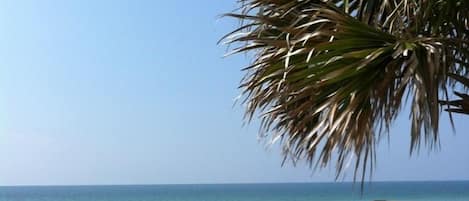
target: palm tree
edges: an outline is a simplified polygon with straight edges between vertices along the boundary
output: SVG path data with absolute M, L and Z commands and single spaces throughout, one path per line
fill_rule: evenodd
M 375 159 L 375 147 L 380 137 L 388 134 L 391 124 L 400 113 L 404 104 L 410 104 L 411 136 L 411 153 L 423 142 L 431 148 L 437 143 L 440 111 L 444 109 L 449 112 L 469 113 L 468 95 L 456 91 L 459 100 L 450 101 L 452 91 L 461 86 L 460 81 L 468 87 L 467 78 L 469 71 L 469 1 L 464 0 L 238 0 L 240 8 L 226 15 L 242 20 L 240 26 L 221 40 L 234 46 L 232 53 L 252 53 L 254 61 L 243 70 L 247 73 L 239 86 L 243 92 L 247 120 L 251 120 L 254 115 L 261 115 L 261 136 L 268 136 L 274 142 L 280 139 L 285 159 L 305 160 L 315 167 L 323 168 L 335 161 L 337 177 L 342 174 L 349 158 L 354 158 L 355 180 L 359 175 L 363 181 L 364 177 L 373 167 Z

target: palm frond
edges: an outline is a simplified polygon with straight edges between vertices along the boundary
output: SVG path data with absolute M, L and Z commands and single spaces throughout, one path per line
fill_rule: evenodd
M 469 59 L 467 31 L 469 5 L 464 1 L 410 0 L 343 1 L 297 0 L 240 0 L 242 6 L 239 13 L 226 14 L 245 22 L 240 28 L 223 38 L 226 43 L 239 45 L 232 53 L 255 52 L 253 63 L 245 69 L 246 75 L 241 85 L 247 107 L 246 118 L 250 119 L 261 112 L 261 134 L 282 140 L 284 156 L 293 160 L 305 159 L 319 167 L 324 167 L 334 160 L 337 168 L 337 177 L 342 173 L 350 156 L 355 156 L 355 176 L 361 175 L 363 181 L 366 171 L 373 169 L 375 145 L 382 134 L 386 134 L 406 101 L 404 97 L 411 97 L 411 151 L 423 141 L 430 146 L 438 141 L 439 104 L 440 94 L 446 94 L 448 84 L 447 73 L 467 74 Z M 447 11 L 453 8 L 455 19 L 449 19 L 437 15 L 432 12 Z

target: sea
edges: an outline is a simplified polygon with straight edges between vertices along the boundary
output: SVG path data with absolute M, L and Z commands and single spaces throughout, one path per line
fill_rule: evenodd
M 377 182 L 367 183 L 362 191 L 359 184 L 347 183 L 290 183 L 268 184 L 208 184 L 186 185 L 136 185 L 82 186 L 28 186 L 0 187 L 0 201 L 373 201 L 377 200 L 396 201 L 469 201 L 469 181 L 450 181 L 440 182 Z

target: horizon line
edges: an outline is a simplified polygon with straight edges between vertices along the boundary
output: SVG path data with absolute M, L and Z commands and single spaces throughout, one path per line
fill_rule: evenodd
M 0 185 L 0 187 L 75 187 L 98 186 L 104 186 L 102 187 L 109 186 L 173 186 L 196 185 L 248 185 L 283 184 L 325 184 L 344 183 L 342 184 L 350 183 L 354 184 L 355 183 L 359 183 L 362 181 L 316 181 L 318 182 L 313 181 L 309 182 L 305 181 L 304 182 L 298 181 L 300 182 L 230 182 L 212 183 L 206 182 L 208 183 L 139 183 L 141 184 L 136 183 L 106 184 L 28 184 L 6 185 Z M 364 181 L 365 185 L 371 183 L 381 183 L 406 182 L 411 183 L 416 182 L 414 183 L 421 182 L 469 182 L 469 179 L 456 179 L 454 180 L 380 180 Z

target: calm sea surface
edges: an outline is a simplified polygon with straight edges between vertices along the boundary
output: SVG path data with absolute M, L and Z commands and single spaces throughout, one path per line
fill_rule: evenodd
M 371 201 L 378 200 L 409 201 L 469 201 L 469 181 L 465 182 L 374 182 L 366 188 L 364 195 L 361 195 L 359 186 L 352 187 L 351 183 L 312 183 L 290 184 L 231 184 L 209 185 L 140 185 L 118 186 L 76 186 L 10 187 L 0 187 L 0 201 L 350 201 L 367 200 Z

